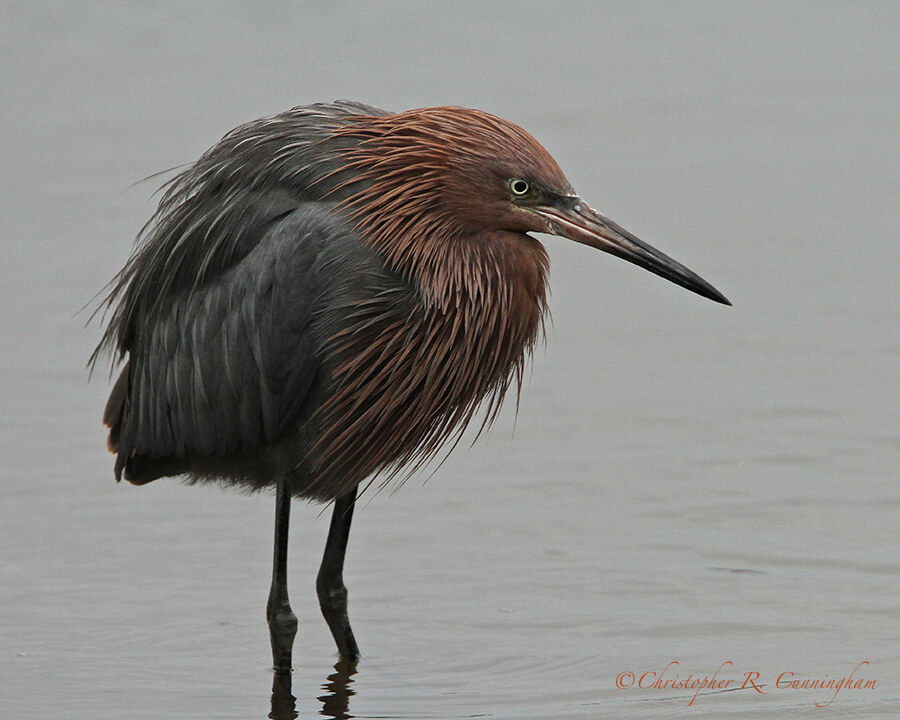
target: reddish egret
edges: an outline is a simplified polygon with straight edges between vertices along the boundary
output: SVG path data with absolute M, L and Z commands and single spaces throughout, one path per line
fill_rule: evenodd
M 141 485 L 160 477 L 184 475 L 191 481 L 215 480 L 254 489 L 276 486 L 274 569 L 267 610 L 275 671 L 289 672 L 297 621 L 288 602 L 286 559 L 291 496 L 335 503 L 317 584 L 320 606 L 342 657 L 355 660 L 359 653 L 348 619 L 343 563 L 357 488 L 362 481 L 384 480 L 419 467 L 465 427 L 483 403 L 490 423 L 511 385 L 521 386 L 523 366 L 535 342 L 546 307 L 547 254 L 530 232 L 558 235 L 616 255 L 714 301 L 729 304 L 725 297 L 703 279 L 590 208 L 576 193 L 550 154 L 517 125 L 480 111 L 454 107 L 427 108 L 395 114 L 351 101 L 297 108 L 238 127 L 170 181 L 130 260 L 114 280 L 106 302 L 113 312 L 95 356 L 107 348 L 124 364 L 104 412 L 117 477 Z

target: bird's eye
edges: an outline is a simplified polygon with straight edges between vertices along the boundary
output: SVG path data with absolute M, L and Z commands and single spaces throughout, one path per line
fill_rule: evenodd
M 531 191 L 531 187 L 530 183 L 522 179 L 516 178 L 508 180 L 508 187 L 511 193 L 515 197 L 522 197 L 526 195 Z

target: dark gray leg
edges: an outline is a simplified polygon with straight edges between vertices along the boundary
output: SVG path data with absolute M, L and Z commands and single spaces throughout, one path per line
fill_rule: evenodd
M 354 661 L 359 658 L 359 651 L 349 621 L 347 610 L 347 592 L 342 576 L 344 559 L 357 491 L 356 488 L 335 501 L 330 527 L 322 562 L 317 577 L 317 592 L 322 613 L 332 633 L 341 657 Z
M 291 495 L 287 476 L 280 476 L 277 482 L 276 511 L 273 573 L 267 607 L 267 617 L 269 628 L 275 673 L 291 673 L 291 664 L 292 648 L 298 625 L 297 619 L 290 606 L 287 587 L 287 558 Z

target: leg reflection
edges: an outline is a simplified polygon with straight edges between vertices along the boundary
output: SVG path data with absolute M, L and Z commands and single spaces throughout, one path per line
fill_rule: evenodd
M 291 681 L 292 677 L 290 673 L 282 673 L 276 671 L 273 675 L 273 682 L 271 698 L 271 711 L 268 717 L 272 720 L 295 720 L 298 716 L 295 705 L 296 699 L 292 694 L 291 685 Z
M 325 693 L 317 698 L 323 705 L 319 715 L 332 720 L 349 720 L 354 717 L 349 712 L 349 700 L 355 693 L 351 686 L 353 682 L 352 677 L 357 673 L 357 661 L 341 658 L 334 667 L 334 671 L 321 686 Z M 299 717 L 296 708 L 296 699 L 292 692 L 292 675 L 288 673 L 274 672 L 271 699 L 271 711 L 268 717 L 272 720 L 295 720 Z
M 334 667 L 335 672 L 328 676 L 327 681 L 321 686 L 326 693 L 318 698 L 322 703 L 321 716 L 335 720 L 348 720 L 353 717 L 349 712 L 349 700 L 355 693 L 351 687 L 353 675 L 357 673 L 357 661 L 342 657 Z

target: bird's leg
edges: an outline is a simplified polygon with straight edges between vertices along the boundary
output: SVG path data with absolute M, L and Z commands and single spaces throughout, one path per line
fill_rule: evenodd
M 359 651 L 349 621 L 347 610 L 347 591 L 342 578 L 343 564 L 357 491 L 355 486 L 351 491 L 336 500 L 322 562 L 318 573 L 316 587 L 322 613 L 332 633 L 341 657 L 355 662 L 359 657 Z
M 287 559 L 291 496 L 289 477 L 285 474 L 278 476 L 277 485 L 273 573 L 267 607 L 267 617 L 269 628 L 275 673 L 291 673 L 291 664 L 292 648 L 298 625 L 297 619 L 290 606 L 287 587 Z

